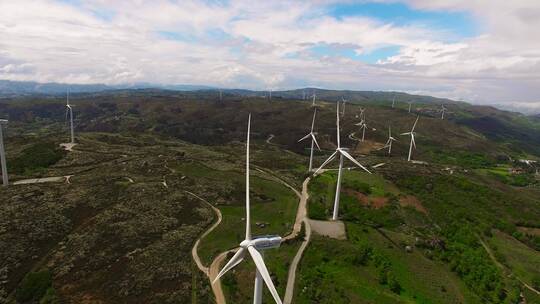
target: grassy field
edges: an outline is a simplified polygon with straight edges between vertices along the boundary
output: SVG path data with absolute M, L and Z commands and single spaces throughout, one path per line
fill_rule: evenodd
M 301 263 L 301 274 L 298 281 L 297 288 L 296 303 L 481 303 L 464 286 L 457 277 L 443 264 L 428 259 L 420 252 L 415 249 L 412 253 L 408 253 L 402 248 L 396 246 L 374 229 L 348 223 L 347 228 L 350 240 L 344 241 L 333 240 L 315 236 Z M 399 234 L 386 231 L 386 235 L 390 237 L 394 243 L 398 243 L 406 237 Z M 382 276 L 386 278 L 384 283 Z M 336 259 L 337 254 L 340 258 Z
M 253 298 L 253 290 L 255 274 L 255 267 L 250 257 L 246 257 L 245 262 L 238 266 L 233 273 L 229 273 L 223 280 L 223 285 L 224 291 L 229 302 L 234 303 L 251 303 Z M 287 281 L 287 277 L 290 264 L 296 253 L 301 243 L 298 239 L 297 240 L 282 244 L 280 248 L 266 251 L 264 253 L 265 262 L 272 278 L 275 286 L 282 299 L 284 297 Z M 263 303 L 273 303 L 274 301 L 265 285 L 263 288 Z
M 388 200 L 385 198 L 399 195 L 399 191 L 395 186 L 387 181 L 381 176 L 377 174 L 370 174 L 357 170 L 344 170 L 343 175 L 341 193 L 341 201 L 340 208 L 343 209 L 343 213 L 346 214 L 348 210 L 354 209 L 360 206 L 359 196 L 365 205 L 370 205 L 377 206 L 377 204 L 386 204 Z M 311 180 L 309 187 L 310 198 L 308 211 L 310 218 L 323 220 L 331 217 L 334 202 L 337 176 L 337 171 L 328 171 Z
M 530 285 L 533 285 L 533 278 L 540 278 L 540 254 L 536 251 L 527 246 L 510 236 L 500 231 L 496 230 L 493 234 L 493 236 L 489 241 L 490 247 L 495 253 L 497 260 L 510 268 L 515 275 Z
M 251 209 L 252 235 L 277 234 L 283 236 L 290 232 L 294 223 L 298 202 L 297 196 L 288 188 L 280 183 L 253 176 L 251 179 Z M 203 262 L 208 265 L 216 255 L 228 249 L 236 247 L 245 237 L 245 206 L 243 194 L 244 188 L 236 189 L 242 196 L 232 205 L 222 205 L 218 206 L 222 213 L 223 218 L 221 224 L 202 241 L 200 246 L 199 253 Z M 238 174 L 230 173 L 227 178 L 231 180 L 238 178 L 238 183 L 244 177 Z M 257 223 L 264 223 L 264 227 L 257 225 Z

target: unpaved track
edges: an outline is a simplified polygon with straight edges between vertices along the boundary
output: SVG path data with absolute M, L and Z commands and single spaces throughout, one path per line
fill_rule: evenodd
M 216 276 L 218 272 L 215 272 L 215 268 L 219 270 L 219 265 L 227 255 L 228 252 L 224 252 L 214 259 L 210 268 L 203 265 L 198 254 L 198 247 L 200 243 L 200 240 L 207 236 L 211 232 L 221 223 L 222 219 L 222 215 L 219 209 L 218 209 L 204 199 L 193 193 L 188 191 L 184 191 L 187 193 L 204 202 L 213 209 L 217 216 L 217 221 L 197 239 L 192 249 L 192 256 L 197 266 L 202 272 L 206 274 L 211 283 Z M 213 292 L 215 296 L 217 304 L 225 304 L 225 298 L 223 292 L 221 288 L 221 283 L 217 284 L 211 284 Z M 217 267 L 213 265 L 216 263 Z
M 525 282 L 514 274 L 502 264 L 498 261 L 493 253 L 489 247 L 480 236 L 477 235 L 477 238 L 489 256 L 496 265 L 504 271 L 502 272 L 508 273 L 522 283 L 526 288 L 535 293 L 540 296 L 540 291 L 536 290 L 536 289 Z
M 306 234 L 305 238 L 293 260 L 289 268 L 286 290 L 285 294 L 284 303 L 290 304 L 294 295 L 294 288 L 297 268 L 303 254 L 310 240 L 311 234 L 311 229 L 307 215 L 308 185 L 310 180 L 310 176 L 304 180 L 301 193 L 285 181 L 277 176 L 260 168 L 256 168 L 259 172 L 270 175 L 271 179 L 279 182 L 291 189 L 299 198 L 299 204 L 295 221 L 291 233 L 284 237 L 283 240 L 293 239 L 300 233 L 303 222 L 306 228 Z M 225 261 L 229 253 L 236 252 L 237 248 L 232 249 L 221 253 L 214 259 L 209 267 L 205 267 L 200 260 L 197 251 L 200 240 L 210 233 L 221 221 L 221 214 L 219 210 L 205 200 L 190 192 L 185 191 L 208 204 L 215 210 L 218 215 L 218 221 L 197 240 L 192 250 L 192 255 L 199 269 L 207 275 L 211 283 L 217 276 L 220 270 L 221 266 Z M 226 303 L 220 279 L 215 284 L 211 284 L 215 299 L 217 304 L 226 304 Z M 327 170 L 321 170 L 323 172 Z
M 266 141 L 267 144 L 274 144 L 270 142 L 275 136 L 272 134 L 270 134 Z
M 295 231 L 298 225 L 298 231 L 295 235 L 295 237 L 300 230 L 303 221 L 305 228 L 305 238 L 301 245 L 290 266 L 288 274 L 287 283 L 284 299 L 284 304 L 291 304 L 294 294 L 295 281 L 298 265 L 309 242 L 311 237 L 311 227 L 309 221 L 307 217 L 307 201 L 309 197 L 308 190 L 308 185 L 311 178 L 309 177 L 304 180 L 302 187 L 302 192 L 300 197 L 300 201 L 296 219 L 293 231 Z
M 57 182 L 61 182 L 70 183 L 69 180 L 71 177 L 71 175 L 67 176 L 50 177 L 40 178 L 36 178 L 20 180 L 13 182 L 13 185 L 29 184 L 40 183 Z

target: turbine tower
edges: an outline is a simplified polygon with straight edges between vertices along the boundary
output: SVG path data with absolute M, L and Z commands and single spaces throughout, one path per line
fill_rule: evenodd
M 250 223 L 249 171 L 249 145 L 250 129 L 251 113 L 248 119 L 248 125 L 246 149 L 246 228 L 245 239 L 240 244 L 240 248 L 218 274 L 212 283 L 213 284 L 220 279 L 223 275 L 243 261 L 247 251 L 252 258 L 256 267 L 256 274 L 254 292 L 254 304 L 260 304 L 262 301 L 262 281 L 266 284 L 272 296 L 277 304 L 283 304 L 272 281 L 260 251 L 272 248 L 276 248 L 280 246 L 281 240 L 281 236 L 252 237 Z
M 371 172 L 356 160 L 347 152 L 345 148 L 341 148 L 340 141 L 340 135 L 339 112 L 339 101 L 337 104 L 336 116 L 337 138 L 337 147 L 334 153 L 326 160 L 323 163 L 314 173 L 315 175 L 321 170 L 329 163 L 339 154 L 340 158 L 339 163 L 338 175 L 336 189 L 333 214 L 332 219 L 337 221 L 339 210 L 339 202 L 342 174 L 344 157 L 347 158 L 360 168 L 371 174 Z
M 299 142 L 311 137 L 311 145 L 310 156 L 308 172 L 312 172 L 312 168 L 314 149 L 314 145 L 316 145 L 319 151 L 321 150 L 319 145 L 316 139 L 316 133 L 313 132 L 314 128 L 314 124 L 316 116 L 317 109 L 315 108 L 314 110 L 311 128 L 310 133 L 309 133 L 298 141 Z
M 312 105 L 313 107 L 316 106 L 316 102 L 315 104 L 316 98 L 316 94 L 317 93 L 313 92 L 312 99 Z
M 70 120 L 70 143 L 73 144 L 75 143 L 74 133 L 73 118 L 73 114 L 72 107 L 69 103 L 69 90 L 67 91 L 66 110 L 66 118 L 69 112 Z
M 414 130 L 416 126 L 419 119 L 419 116 L 417 116 L 417 118 L 410 132 L 400 134 L 403 135 L 410 135 L 411 137 L 409 152 L 408 157 L 408 161 L 411 161 L 413 146 L 415 150 L 416 148 L 415 139 L 415 135 Z
M 408 113 L 411 113 L 412 102 L 408 102 L 409 107 L 408 108 Z
M 0 157 L 1 169 L 3 184 L 3 186 L 8 186 L 9 183 L 7 169 L 7 165 L 6 161 L 5 154 L 3 139 L 3 132 L 2 128 L 3 125 L 7 125 L 8 121 L 4 119 L 0 119 Z
M 392 108 L 396 107 L 395 106 L 395 94 L 392 101 Z
M 345 109 L 346 101 L 343 97 L 341 99 L 343 104 L 342 115 L 341 113 L 342 117 L 345 116 Z
M 392 146 L 393 141 L 397 141 L 393 136 L 392 138 L 391 132 L 391 128 L 389 125 L 388 131 L 389 129 L 388 135 L 388 139 L 385 145 L 382 149 L 387 148 L 388 148 L 388 152 L 389 156 L 391 154 Z

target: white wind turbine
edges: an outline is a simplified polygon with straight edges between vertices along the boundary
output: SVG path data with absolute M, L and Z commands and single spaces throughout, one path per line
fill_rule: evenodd
M 364 142 L 365 136 L 365 132 L 367 128 L 367 123 L 364 121 L 362 121 L 360 125 L 360 126 L 362 130 L 362 137 L 361 141 Z
M 340 141 L 340 134 L 339 111 L 339 101 L 337 104 L 336 116 L 337 138 L 337 147 L 334 153 L 326 160 L 323 163 L 314 173 L 315 175 L 321 170 L 329 163 L 339 154 L 340 158 L 339 162 L 338 177 L 337 181 L 335 198 L 333 214 L 332 219 L 337 221 L 339 209 L 339 202 L 342 174 L 344 157 L 348 158 L 352 162 L 367 172 L 371 174 L 369 170 L 362 165 L 349 154 L 345 148 L 341 148 Z
M 408 109 L 408 113 L 411 113 L 412 102 L 409 101 L 408 104 L 409 105 Z
M 316 102 L 316 94 L 317 93 L 313 92 L 312 99 L 312 106 L 315 106 L 316 105 L 315 100 Z
M 70 143 L 73 144 L 75 143 L 74 133 L 73 118 L 73 114 L 72 107 L 69 103 L 69 89 L 67 93 L 66 106 L 66 120 L 69 112 L 70 120 Z
M 310 133 L 309 133 L 298 141 L 299 142 L 311 137 L 311 149 L 310 154 L 309 167 L 308 172 L 312 171 L 313 156 L 314 150 L 314 145 L 316 145 L 319 151 L 321 150 L 319 145 L 316 139 L 316 133 L 313 132 L 314 128 L 314 125 L 316 114 L 317 109 L 315 108 L 314 110 L 311 128 Z
M 385 145 L 380 149 L 388 148 L 388 152 L 389 156 L 391 154 L 392 146 L 393 141 L 397 141 L 391 134 L 391 128 L 389 125 L 388 139 Z
M 277 304 L 283 304 L 272 281 L 262 256 L 259 251 L 267 249 L 280 247 L 281 237 L 277 236 L 252 237 L 251 233 L 250 220 L 249 173 L 249 147 L 250 127 L 251 113 L 248 119 L 248 125 L 246 149 L 246 230 L 245 239 L 240 244 L 240 248 L 218 274 L 212 283 L 213 284 L 220 279 L 223 275 L 243 261 L 247 251 L 250 254 L 256 266 L 256 273 L 254 293 L 254 304 L 260 304 L 262 301 L 262 282 L 264 281 Z
M 395 94 L 392 101 L 392 108 L 396 107 L 395 106 Z
M 3 125 L 7 125 L 8 121 L 4 119 L 0 119 L 0 157 L 1 169 L 3 184 L 3 186 L 8 186 L 9 183 L 7 169 L 7 165 L 6 161 L 5 154 L 3 139 L 3 132 L 2 127 Z
M 361 121 L 364 121 L 365 119 L 365 110 L 367 109 L 363 108 L 360 108 L 360 117 Z
M 411 137 L 409 152 L 408 157 L 408 161 L 411 161 L 413 146 L 415 150 L 416 148 L 415 139 L 415 135 L 414 130 L 416 126 L 419 119 L 419 116 L 417 116 L 417 118 L 410 132 L 403 133 L 400 135 L 410 135 Z
M 341 113 L 342 117 L 345 115 L 345 109 L 346 101 L 343 97 L 341 99 L 343 104 L 342 115 Z
M 444 120 L 444 115 L 447 109 L 446 108 L 444 105 L 443 103 L 440 112 L 441 110 L 441 120 Z

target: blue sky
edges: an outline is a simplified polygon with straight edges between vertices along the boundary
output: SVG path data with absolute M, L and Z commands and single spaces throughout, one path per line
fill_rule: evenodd
M 400 26 L 419 25 L 450 32 L 457 38 L 471 37 L 478 34 L 477 27 L 471 15 L 466 11 L 439 11 L 415 9 L 403 3 L 393 2 L 395 3 L 355 3 L 337 4 L 331 5 L 328 9 L 330 15 L 336 18 L 345 18 L 355 16 L 361 16 L 375 19 L 387 23 L 391 23 Z
M 342 0 L 307 1 L 289 0 L 258 1 L 240 0 L 114 0 L 20 0 L 0 2 L 0 79 L 74 83 L 104 83 L 111 84 L 145 82 L 169 84 L 197 84 L 233 88 L 281 90 L 307 86 L 336 89 L 402 91 L 458 99 L 476 103 L 503 103 L 540 105 L 540 39 L 532 39 L 540 36 L 540 1 L 514 0 L 465 1 L 461 0 Z

